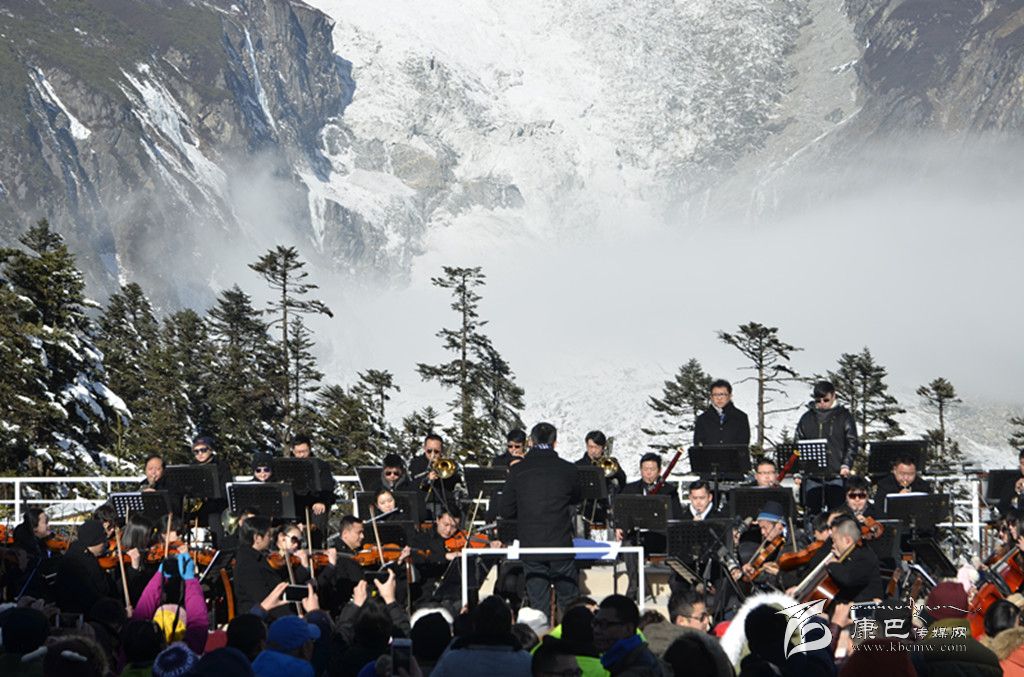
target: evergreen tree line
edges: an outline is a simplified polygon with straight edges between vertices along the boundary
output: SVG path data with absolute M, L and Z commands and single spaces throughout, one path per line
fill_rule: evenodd
M 752 382 L 757 386 L 751 450 L 756 454 L 763 454 L 775 446 L 792 441 L 786 429 L 782 429 L 777 439 L 770 439 L 766 415 L 800 409 L 805 403 L 792 405 L 785 402 L 787 383 L 811 384 L 820 380 L 829 380 L 856 421 L 862 450 L 872 441 L 891 439 L 905 435 L 895 418 L 906 411 L 889 391 L 886 368 L 877 362 L 867 346 L 857 353 L 841 353 L 834 369 L 822 374 L 800 375 L 791 365 L 792 354 L 802 349 L 781 340 L 777 328 L 751 322 L 739 326 L 735 332 L 718 331 L 717 335 L 722 342 L 736 349 L 744 359 L 743 369 L 752 373 L 738 382 Z M 696 417 L 707 408 L 712 377 L 696 358 L 691 358 L 680 367 L 672 379 L 664 382 L 662 393 L 649 399 L 648 404 L 657 414 L 658 426 L 643 430 L 651 439 L 649 446 L 663 452 L 689 446 Z M 952 383 L 940 376 L 917 388 L 916 393 L 927 410 L 934 413 L 936 425 L 923 436 L 929 447 L 929 469 L 941 471 L 958 469 L 964 457 L 957 443 L 948 435 L 947 418 L 950 409 L 961 402 Z M 1015 430 L 1007 441 L 1014 447 L 1024 447 L 1024 417 L 1012 417 L 1010 421 Z M 866 465 L 866 457 L 861 453 L 860 462 Z
M 521 425 L 524 392 L 486 333 L 479 315 L 480 290 L 486 279 L 479 268 L 446 268 L 433 284 L 452 293 L 458 326 L 437 333 L 452 360 L 438 365 L 418 364 L 420 376 L 453 391 L 453 424 L 439 430 L 440 413 L 429 406 L 404 417 L 400 427 L 391 424 L 388 403 L 399 388 L 391 371 L 372 369 L 359 372 L 351 386 L 326 383 L 314 355 L 315 342 L 306 322 L 309 315 L 333 316 L 326 304 L 315 298 L 316 290 L 295 247 L 275 247 L 249 266 L 270 288 L 273 300 L 260 309 L 238 284 L 220 293 L 205 315 L 188 308 L 159 317 L 139 284 L 127 283 L 101 308 L 85 298 L 83 277 L 62 238 L 43 221 L 26 231 L 19 248 L 0 249 L 0 418 L 0 462 L 6 474 L 52 475 L 117 471 L 135 472 L 147 455 L 160 454 L 171 463 L 190 462 L 190 440 L 197 434 L 211 435 L 234 470 L 244 472 L 254 451 L 282 452 L 291 436 L 299 432 L 313 435 L 320 454 L 340 472 L 378 461 L 388 452 L 411 453 L 429 432 L 444 432 L 453 455 L 464 461 L 484 460 L 503 447 L 505 431 Z
M 314 355 L 315 342 L 306 322 L 310 315 L 334 316 L 320 299 L 296 248 L 277 246 L 249 266 L 272 291 L 272 301 L 260 309 L 238 284 L 220 293 L 205 315 L 186 308 L 159 318 L 141 286 L 127 283 L 102 308 L 85 298 L 83 277 L 62 238 L 43 220 L 23 235 L 20 248 L 0 248 L 0 460 L 3 473 L 41 475 L 135 470 L 148 454 L 158 453 L 172 463 L 189 462 L 189 442 L 197 433 L 212 435 L 232 467 L 244 472 L 254 451 L 282 451 L 293 433 L 311 433 L 322 455 L 340 471 L 379 461 L 386 453 L 413 454 L 427 433 L 443 432 L 451 454 L 463 462 L 484 462 L 503 447 L 507 430 L 523 426 L 524 391 L 487 334 L 480 313 L 481 291 L 486 279 L 480 268 L 445 267 L 431 283 L 451 294 L 455 323 L 436 334 L 450 359 L 439 364 L 417 364 L 419 376 L 450 391 L 450 426 L 440 427 L 441 412 L 429 406 L 410 413 L 393 426 L 389 403 L 399 387 L 389 370 L 365 369 L 350 386 L 326 383 Z M 834 370 L 802 377 L 791 365 L 791 356 L 802 349 L 781 340 L 777 328 L 751 322 L 732 332 L 718 331 L 719 340 L 737 350 L 756 387 L 753 452 L 760 453 L 790 439 L 785 429 L 773 441 L 765 417 L 801 407 L 785 402 L 786 386 L 792 382 L 831 381 L 856 419 L 862 444 L 904 435 L 895 418 L 904 411 L 888 390 L 887 371 L 867 349 L 840 355 Z M 653 448 L 664 451 L 688 445 L 695 418 L 707 405 L 711 377 L 696 358 L 687 360 L 648 404 L 657 414 L 658 426 L 646 430 Z M 960 402 L 953 385 L 942 377 L 918 387 L 917 394 L 936 416 L 936 427 L 928 432 L 933 468 L 954 466 L 963 456 L 945 428 L 949 410 Z M 1024 417 L 1013 417 L 1012 446 L 1024 446 Z

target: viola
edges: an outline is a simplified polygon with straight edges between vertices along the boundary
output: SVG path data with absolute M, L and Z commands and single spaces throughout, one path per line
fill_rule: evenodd
M 814 557 L 816 553 L 826 546 L 827 541 L 814 541 L 803 549 L 792 553 L 785 553 L 780 555 L 777 561 L 780 570 L 785 571 L 789 571 L 807 565 Z
M 478 549 L 490 547 L 490 541 L 489 537 L 481 533 L 474 533 L 470 536 L 464 531 L 460 529 L 454 533 L 451 537 L 445 539 L 445 547 L 448 552 L 458 552 L 467 547 L 471 549 Z

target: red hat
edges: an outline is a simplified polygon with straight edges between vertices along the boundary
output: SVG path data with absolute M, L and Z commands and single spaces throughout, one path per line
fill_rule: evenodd
M 926 601 L 927 612 L 930 617 L 936 621 L 954 618 L 965 618 L 968 611 L 968 596 L 962 585 L 958 582 L 952 581 L 946 581 L 937 585 L 929 594 Z

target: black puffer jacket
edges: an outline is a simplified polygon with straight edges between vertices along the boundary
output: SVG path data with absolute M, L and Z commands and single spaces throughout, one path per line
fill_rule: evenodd
M 827 410 L 817 410 L 813 402 L 800 419 L 795 432 L 796 440 L 827 439 L 828 469 L 830 474 L 837 475 L 843 465 L 852 468 L 858 451 L 858 435 L 854 418 L 848 409 L 841 405 L 837 405 Z

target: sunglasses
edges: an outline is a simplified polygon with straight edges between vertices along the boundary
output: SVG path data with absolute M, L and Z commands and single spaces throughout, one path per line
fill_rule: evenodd
M 851 492 L 846 495 L 850 498 L 858 499 L 867 498 L 867 492 Z
M 384 476 L 391 477 L 397 477 L 402 475 L 402 471 L 398 470 L 393 470 L 395 471 L 384 471 Z
M 198 455 L 208 453 L 211 451 L 209 447 L 198 447 L 193 449 L 193 454 Z
M 268 466 L 258 466 L 260 467 L 256 467 L 254 471 L 257 473 L 268 473 L 272 472 L 272 468 Z
M 506 448 L 513 449 L 518 449 L 523 447 L 523 444 L 519 443 L 508 443 Z
M 295 536 L 291 536 L 289 540 L 290 540 L 290 542 L 296 545 L 300 545 L 302 541 L 301 540 L 300 538 Z

